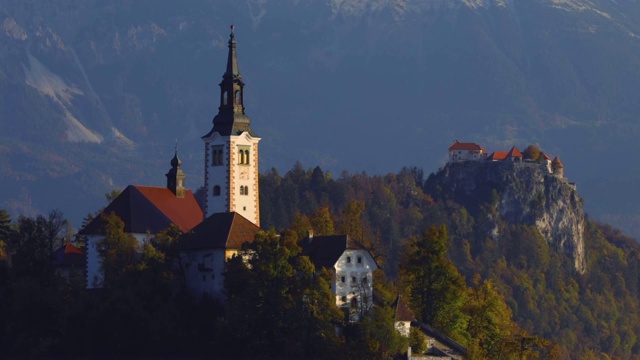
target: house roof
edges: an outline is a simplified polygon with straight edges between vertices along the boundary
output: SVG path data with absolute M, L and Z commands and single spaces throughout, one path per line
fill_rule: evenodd
M 449 147 L 449 151 L 458 150 L 473 150 L 480 151 L 480 153 L 487 153 L 487 151 L 479 145 L 475 143 L 470 143 L 460 142 L 457 140 Z
M 415 320 L 415 316 L 404 300 L 399 295 L 392 305 L 393 308 L 395 308 L 395 316 L 394 321 L 406 321 L 410 322 Z
M 327 236 L 315 236 L 305 239 L 302 244 L 303 250 L 303 255 L 307 255 L 317 268 L 318 267 L 333 268 L 340 257 L 347 250 L 362 250 L 366 251 L 367 250 L 358 243 L 354 241 L 347 235 L 331 235 Z
M 213 214 L 203 221 L 189 232 L 182 236 L 179 242 L 180 250 L 213 249 L 240 249 L 243 243 L 252 241 L 261 228 L 256 225 L 239 214 L 235 212 L 224 212 Z
M 430 325 L 419 321 L 415 321 L 411 324 L 420 328 L 423 333 L 450 348 L 456 351 L 461 354 L 466 354 L 466 348 L 454 340 L 445 335 Z
M 86 255 L 84 251 L 69 243 L 63 245 L 52 253 L 52 264 L 55 266 L 84 266 L 86 257 Z
M 487 160 L 492 161 L 499 161 L 504 160 L 507 156 L 508 152 L 504 151 L 497 151 L 488 156 Z
M 558 157 L 555 157 L 553 161 L 552 162 L 552 166 L 555 168 L 563 168 L 563 164 L 562 163 Z
M 551 161 L 552 159 L 549 155 L 544 152 L 541 152 L 540 154 L 543 159 L 546 160 Z
M 523 155 L 518 149 L 516 146 L 513 146 L 508 153 L 507 152 L 506 158 L 518 157 L 522 158 L 523 156 Z
M 201 222 L 203 218 L 203 213 L 195 198 L 190 190 L 185 190 L 184 198 L 179 198 L 167 188 L 130 185 L 102 211 L 100 215 L 114 213 L 125 223 L 124 231 L 128 233 L 158 233 L 173 224 L 177 225 L 182 232 L 187 232 Z M 84 235 L 102 233 L 102 216 L 98 216 L 79 232 Z

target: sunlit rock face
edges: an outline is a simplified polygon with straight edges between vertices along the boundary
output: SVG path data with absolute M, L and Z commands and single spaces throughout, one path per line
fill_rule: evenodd
M 582 200 L 577 192 L 575 184 L 569 183 L 566 178 L 550 173 L 546 165 L 533 162 L 492 161 L 471 161 L 447 165 L 430 179 L 433 184 L 463 203 L 490 199 L 493 191 L 497 196 L 493 204 L 500 218 L 510 224 L 534 225 L 554 250 L 563 252 L 572 259 L 576 271 L 582 273 L 586 270 L 584 236 L 585 217 Z M 500 242 L 501 235 L 496 221 L 489 236 Z

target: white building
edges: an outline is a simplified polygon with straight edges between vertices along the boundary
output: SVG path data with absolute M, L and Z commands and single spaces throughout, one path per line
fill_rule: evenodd
M 316 236 L 310 231 L 308 238 L 303 241 L 303 255 L 307 255 L 318 269 L 325 268 L 334 270 L 335 278 L 331 285 L 332 290 L 335 295 L 337 305 L 342 308 L 348 308 L 351 320 L 357 320 L 367 311 L 371 308 L 373 301 L 373 271 L 379 267 L 369 252 L 361 246 L 350 239 L 348 235 Z
M 238 253 L 241 249 L 243 243 L 253 241 L 254 237 L 261 229 L 256 225 L 239 214 L 233 212 L 213 214 L 187 234 L 182 237 L 179 243 L 181 262 L 184 273 L 186 286 L 191 293 L 198 296 L 209 296 L 224 301 L 224 275 L 226 268 L 226 261 Z
M 181 161 L 177 158 L 177 152 L 171 162 L 172 168 L 167 174 L 167 188 L 129 185 L 100 213 L 78 233 L 87 238 L 86 254 L 87 258 L 86 271 L 86 280 L 87 288 L 101 288 L 104 284 L 104 276 L 101 259 L 98 252 L 98 242 L 104 238 L 104 229 L 103 214 L 115 214 L 124 222 L 124 231 L 134 237 L 140 245 L 157 233 L 166 229 L 172 224 L 178 226 L 182 232 L 187 232 L 203 220 L 202 211 L 191 191 L 184 188 L 185 182 L 185 176 L 181 169 Z
M 481 146 L 475 143 L 469 143 L 459 142 L 457 139 L 449 148 L 449 163 L 467 161 L 484 160 L 488 154 L 486 150 Z

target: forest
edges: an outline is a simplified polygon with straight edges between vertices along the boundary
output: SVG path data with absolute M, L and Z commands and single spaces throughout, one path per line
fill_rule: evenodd
M 298 163 L 282 177 L 275 168 L 260 176 L 260 196 L 263 232 L 243 250 L 254 255 L 245 263 L 240 256 L 229 261 L 225 281 L 226 303 L 193 298 L 184 291 L 177 248 L 181 233 L 172 227 L 141 244 L 124 232 L 122 223 L 116 216 L 106 217 L 105 238 L 99 246 L 106 276 L 105 290 L 85 291 L 82 276 L 65 278 L 56 274 L 50 262 L 51 251 L 66 241 L 83 246 L 57 210 L 43 216 L 10 218 L 6 211 L 0 211 L 0 344 L 9 357 L 92 357 L 101 356 L 279 358 L 395 358 L 411 344 L 414 350 L 423 346 L 420 333 L 415 331 L 406 340 L 394 330 L 391 304 L 400 293 L 407 301 L 418 319 L 432 325 L 466 347 L 469 359 L 637 359 L 640 353 L 639 286 L 640 248 L 635 240 L 604 224 L 587 220 L 586 235 L 587 272 L 577 273 L 567 255 L 552 248 L 533 226 L 500 222 L 500 242 L 488 238 L 485 225 L 489 217 L 496 219 L 495 204 L 501 193 L 490 191 L 462 204 L 445 189 L 433 189 L 421 170 L 408 167 L 394 174 L 375 175 L 343 173 L 337 178 L 317 167 L 308 170 Z M 315 269 L 298 244 L 311 228 L 317 235 L 346 234 L 370 250 L 381 269 L 375 272 L 375 307 L 357 325 L 346 321 L 348 316 L 337 308 L 329 286 L 331 271 Z

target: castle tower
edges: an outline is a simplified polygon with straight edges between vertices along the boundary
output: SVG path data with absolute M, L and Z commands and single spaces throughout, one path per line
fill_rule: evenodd
M 186 176 L 181 168 L 181 161 L 178 157 L 177 151 L 177 147 L 176 145 L 175 153 L 173 158 L 170 163 L 172 167 L 167 174 L 164 175 L 167 177 L 167 188 L 173 192 L 178 198 L 184 198 L 185 190 L 185 180 Z
M 259 206 L 258 167 L 258 144 L 261 139 L 251 129 L 249 117 L 245 114 L 243 90 L 244 84 L 238 67 L 234 29 L 232 24 L 230 38 L 228 44 L 229 49 L 226 70 L 220 85 L 220 95 L 218 113 L 213 120 L 213 129 L 202 138 L 205 144 L 205 198 L 204 213 L 206 217 L 219 212 L 237 212 L 255 224 L 259 226 L 260 222 Z
M 553 171 L 554 175 L 559 176 L 557 177 L 563 178 L 564 176 L 564 168 L 562 163 L 558 157 L 555 157 L 551 164 Z

